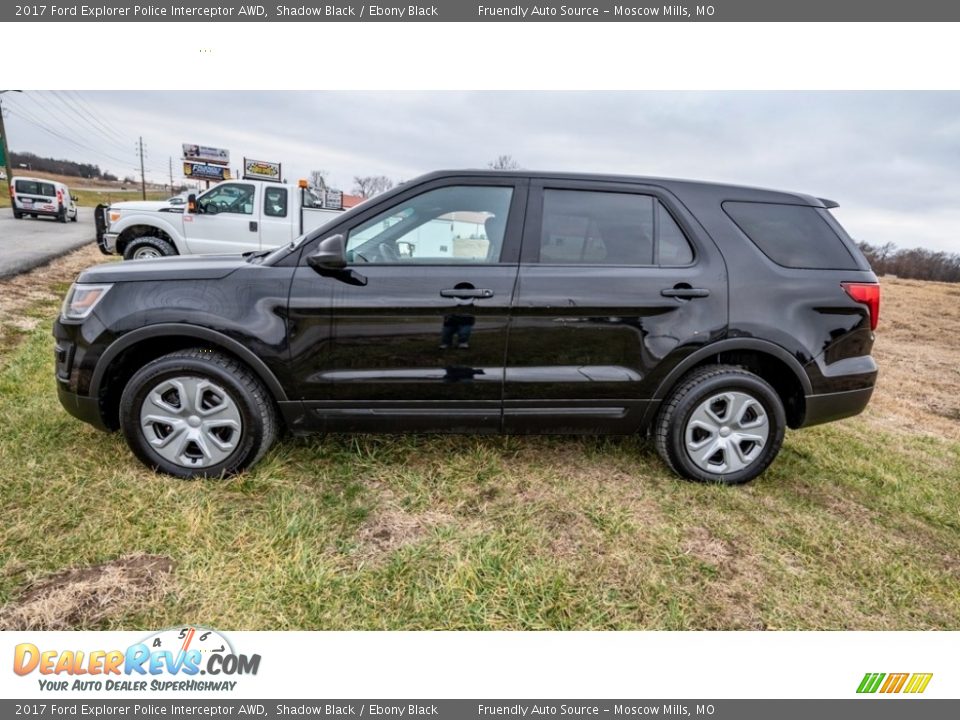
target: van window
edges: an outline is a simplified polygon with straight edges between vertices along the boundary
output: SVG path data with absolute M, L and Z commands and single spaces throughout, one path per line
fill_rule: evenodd
M 15 184 L 15 189 L 17 193 L 29 195 L 39 195 L 51 197 L 56 195 L 55 187 L 52 183 L 42 182 L 31 180 L 17 180 Z
M 770 259 L 781 266 L 802 269 L 830 269 L 853 270 L 857 269 L 856 261 L 840 238 L 821 214 L 828 211 L 808 206 L 768 203 L 727 201 L 722 206 L 725 212 L 748 238 Z

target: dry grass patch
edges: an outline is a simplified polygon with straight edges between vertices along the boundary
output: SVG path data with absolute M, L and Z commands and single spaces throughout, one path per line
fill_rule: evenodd
M 92 265 L 108 261 L 106 257 L 100 253 L 95 244 L 91 244 L 25 273 L 0 280 L 0 348 L 8 348 L 15 344 L 18 338 L 35 329 L 47 319 L 46 315 L 61 302 L 67 287 L 81 271 Z
M 98 565 L 64 570 L 37 581 L 26 587 L 16 599 L 0 610 L 0 630 L 58 630 L 94 627 L 108 618 L 137 611 L 160 599 L 170 587 L 170 578 L 174 565 L 169 558 L 154 555 L 136 554 Z
M 960 341 L 960 304 L 950 298 L 959 292 L 955 285 L 882 277 L 881 282 L 883 295 L 876 343 L 873 353 L 880 368 L 877 388 L 866 415 L 872 424 L 890 432 L 915 434 L 923 433 L 960 441 Z
M 356 535 L 357 547 L 353 554 L 359 565 L 381 562 L 402 547 L 419 542 L 435 529 L 453 523 L 453 517 L 445 513 L 431 511 L 420 513 L 410 513 L 400 508 L 392 507 L 374 513 L 359 528 Z

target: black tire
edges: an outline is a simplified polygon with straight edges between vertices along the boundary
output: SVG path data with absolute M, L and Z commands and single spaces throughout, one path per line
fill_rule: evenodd
M 156 253 L 160 256 L 170 256 L 178 254 L 173 244 L 161 238 L 149 236 L 134 238 L 126 245 L 123 255 L 126 260 L 141 259 L 139 255 L 150 253 Z
M 76 213 L 70 218 L 71 222 L 77 222 L 78 220 L 78 213 Z
M 23 213 L 15 211 L 14 212 L 14 218 L 17 219 L 22 219 L 23 217 Z
M 728 365 L 711 365 L 694 370 L 682 379 L 663 403 L 657 417 L 654 430 L 654 440 L 658 453 L 667 465 L 678 475 L 695 481 L 728 484 L 739 484 L 748 482 L 763 473 L 777 456 L 782 445 L 786 424 L 783 404 L 776 392 L 764 379 L 742 368 Z M 725 392 L 734 392 L 752 398 L 762 407 L 768 429 L 768 436 L 747 466 L 735 472 L 711 471 L 700 466 L 693 459 L 687 449 L 687 427 L 694 412 L 709 399 Z M 718 450 L 722 464 L 726 464 L 725 454 L 728 450 Z M 748 441 L 744 441 L 749 455 L 754 446 Z M 694 423 L 690 432 L 700 432 Z
M 279 424 L 274 403 L 266 388 L 247 366 L 232 358 L 215 351 L 193 348 L 168 354 L 149 363 L 137 372 L 125 386 L 120 403 L 120 425 L 129 447 L 142 462 L 156 471 L 186 479 L 230 476 L 243 471 L 260 460 L 273 444 L 278 434 Z M 185 377 L 209 381 L 227 394 L 238 411 L 241 421 L 234 449 L 220 462 L 199 467 L 173 462 L 154 449 L 147 437 L 147 431 L 140 425 L 141 410 L 151 391 L 166 381 Z

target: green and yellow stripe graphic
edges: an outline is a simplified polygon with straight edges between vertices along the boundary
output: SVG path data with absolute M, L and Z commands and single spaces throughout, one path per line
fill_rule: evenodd
M 871 673 L 867 672 L 864 676 L 856 692 L 862 694 L 882 693 L 886 694 L 895 693 L 905 693 L 916 694 L 923 693 L 932 678 L 933 673 Z

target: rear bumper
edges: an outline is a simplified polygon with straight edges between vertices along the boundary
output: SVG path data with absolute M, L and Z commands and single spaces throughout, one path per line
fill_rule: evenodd
M 823 394 L 809 395 L 805 397 L 805 411 L 804 420 L 801 427 L 807 427 L 857 415 L 865 409 L 874 391 L 874 386 L 864 388 Z

